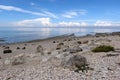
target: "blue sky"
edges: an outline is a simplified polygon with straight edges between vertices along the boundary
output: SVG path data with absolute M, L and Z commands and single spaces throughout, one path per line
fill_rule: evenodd
M 0 0 L 0 26 L 38 26 L 119 26 L 120 24 L 119 20 L 120 18 L 120 9 L 119 11 L 120 5 L 120 0 Z

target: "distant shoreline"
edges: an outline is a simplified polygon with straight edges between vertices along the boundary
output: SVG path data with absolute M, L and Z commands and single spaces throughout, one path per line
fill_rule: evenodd
M 5 45 L 10 44 L 8 45 L 12 44 L 23 43 L 29 43 L 42 41 L 47 40 L 59 38 L 72 37 L 74 36 L 75 38 L 75 34 L 63 34 L 65 35 L 61 35 L 50 37 L 41 39 L 37 39 L 25 41 L 18 42 L 8 43 L 4 43 L 0 45 Z
M 78 37 L 73 33 L 71 34 L 67 34 L 61 35 L 50 37 L 45 38 L 41 39 L 36 39 L 24 41 L 19 42 L 5 43 L 5 41 L 7 40 L 1 39 L 0 38 L 0 42 L 4 42 L 4 43 L 0 43 L 0 45 L 14 44 L 20 43 L 24 43 L 28 42 L 26 43 L 37 42 L 47 40 L 59 38 L 70 37 Z M 112 36 L 116 35 L 120 35 L 120 32 L 108 32 L 104 33 L 97 33 L 91 34 L 87 34 L 83 36 L 77 36 L 82 38 L 83 37 L 94 36 L 98 37 L 99 36 L 103 36 L 114 35 Z

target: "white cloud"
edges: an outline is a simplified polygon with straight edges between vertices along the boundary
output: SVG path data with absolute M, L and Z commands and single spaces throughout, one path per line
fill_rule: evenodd
M 39 19 L 26 20 L 21 21 L 17 22 L 14 22 L 13 25 L 16 26 L 27 26 L 31 27 L 36 26 L 50 26 L 51 25 L 50 20 L 50 18 L 37 18 Z
M 83 26 L 87 26 L 88 24 L 84 22 L 63 22 L 65 21 L 56 23 L 51 22 L 50 18 L 36 18 L 38 19 L 26 20 L 21 21 L 17 22 L 14 22 L 13 25 L 16 26 L 27 26 L 31 27 L 36 26 L 49 27 L 59 27 L 57 26 L 62 27 L 72 27 Z
M 101 26 L 105 27 L 109 26 L 107 27 L 116 26 L 120 26 L 120 22 L 108 21 L 103 21 L 105 20 L 101 21 L 103 20 L 97 20 L 94 24 L 94 26 L 99 26 L 103 27 Z
M 110 21 L 103 21 L 97 20 L 99 21 L 95 21 L 97 22 L 93 25 L 96 26 L 112 26 L 112 22 Z
M 31 14 L 35 15 L 49 17 L 54 18 L 58 17 L 53 14 L 53 13 L 46 11 L 42 12 L 44 13 L 41 12 L 41 13 L 27 10 L 17 7 L 12 6 L 0 5 L 0 8 L 1 10 L 14 11 L 25 13 Z
M 83 26 L 87 26 L 87 23 L 83 22 L 61 22 L 57 23 L 58 26 L 71 27 Z
M 46 15 L 42 13 L 34 12 L 28 10 L 24 10 L 24 9 L 12 6 L 10 6 L 0 5 L 0 9 L 10 11 L 16 11 L 26 13 L 37 15 L 42 16 L 46 16 Z
M 61 15 L 64 17 L 67 18 L 72 18 L 78 15 L 78 13 L 77 12 L 71 11 L 72 12 L 67 12 Z
M 79 27 L 90 26 L 99 27 L 97 26 L 102 27 L 107 27 L 116 26 L 120 26 L 120 22 L 105 21 L 102 21 L 98 20 L 100 21 L 95 21 L 95 23 L 93 22 L 94 25 L 92 25 L 87 21 L 82 21 L 76 22 L 78 21 L 71 21 L 67 22 L 63 21 L 54 23 L 56 22 L 52 22 L 51 18 L 36 18 L 38 19 L 24 20 L 16 22 L 13 23 L 14 26 L 23 26 L 34 27 L 35 26 L 40 27 L 38 26 L 45 27 Z
M 69 18 L 73 18 L 79 15 L 84 15 L 88 12 L 85 10 L 70 10 L 72 11 L 68 11 L 62 14 L 62 17 Z
M 56 15 L 48 11 L 45 10 L 41 11 L 49 17 L 56 18 L 58 18 Z

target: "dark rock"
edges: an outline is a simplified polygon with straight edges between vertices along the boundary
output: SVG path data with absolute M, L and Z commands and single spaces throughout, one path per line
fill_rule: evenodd
M 4 50 L 3 52 L 4 54 L 11 53 L 12 53 L 12 50 Z
M 43 55 L 44 54 L 43 49 L 43 48 L 40 44 L 37 48 L 37 51 L 35 52 L 40 53 Z
M 51 54 L 51 52 L 48 52 L 48 54 Z
M 20 47 L 15 48 L 18 49 L 20 49 Z
M 79 44 L 83 43 L 81 41 L 77 41 L 78 45 Z
M 53 43 L 56 43 L 56 41 L 53 41 Z
M 23 44 L 26 46 L 27 46 L 27 44 Z
M 21 48 L 24 50 L 27 48 L 25 47 Z

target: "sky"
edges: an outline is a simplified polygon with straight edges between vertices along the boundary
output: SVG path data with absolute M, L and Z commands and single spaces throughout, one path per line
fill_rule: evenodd
M 81 27 L 86 26 L 119 26 L 120 24 L 120 20 L 119 22 L 120 16 L 120 9 L 119 11 L 120 5 L 120 0 L 0 0 L 0 26 L 13 26 L 20 27 L 36 27 L 34 26 L 41 27 L 65 27 L 83 26 Z

